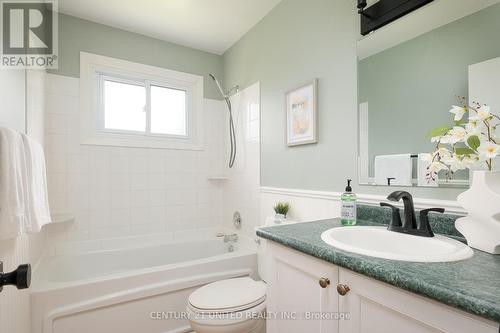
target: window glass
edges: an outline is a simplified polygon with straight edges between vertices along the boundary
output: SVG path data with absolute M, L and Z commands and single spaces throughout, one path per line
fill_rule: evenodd
M 137 131 L 146 132 L 146 95 L 144 86 L 118 82 L 108 80 L 104 80 L 104 128 L 109 129 L 131 131 Z
M 187 123 L 186 100 L 186 91 L 157 86 L 151 86 L 151 132 L 157 134 L 164 134 L 186 136 L 187 134 Z

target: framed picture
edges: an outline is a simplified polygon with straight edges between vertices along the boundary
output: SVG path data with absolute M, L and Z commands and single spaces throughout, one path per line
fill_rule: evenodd
M 286 140 L 288 146 L 292 146 L 315 143 L 317 142 L 317 79 L 315 79 L 291 90 L 286 93 Z

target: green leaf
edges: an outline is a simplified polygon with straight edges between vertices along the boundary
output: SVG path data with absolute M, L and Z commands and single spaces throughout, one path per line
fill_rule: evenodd
M 290 208 L 290 204 L 287 202 L 278 202 L 274 207 L 274 212 L 275 210 L 276 214 L 282 214 L 286 216 Z
M 455 126 L 462 126 L 468 123 L 467 122 L 465 119 L 462 119 L 458 121 L 453 122 L 455 123 Z
M 475 151 L 469 148 L 463 147 L 458 147 L 460 148 L 455 148 L 455 154 L 460 156 L 469 155 L 474 155 L 475 153 Z
M 451 130 L 451 127 L 447 125 L 445 126 L 443 126 L 432 129 L 428 134 L 428 137 L 433 138 L 433 137 L 444 136 L 447 132 Z
M 479 137 L 474 135 L 475 136 L 470 136 L 467 141 L 467 143 L 472 150 L 477 151 L 480 145 L 480 141 Z

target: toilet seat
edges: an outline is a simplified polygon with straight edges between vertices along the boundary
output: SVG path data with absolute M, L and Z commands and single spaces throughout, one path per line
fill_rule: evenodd
M 248 277 L 243 277 L 218 281 L 204 286 L 195 291 L 189 296 L 188 305 L 191 311 L 201 314 L 222 313 L 230 313 L 248 310 L 256 307 L 265 302 L 266 296 L 266 284 L 262 281 L 255 281 Z
M 188 305 L 191 311 L 192 311 L 199 314 L 213 314 L 217 313 L 224 314 L 244 311 L 249 310 L 251 310 L 261 304 L 265 302 L 265 296 L 263 297 L 257 301 L 237 307 L 228 308 L 216 309 L 201 309 L 194 306 L 190 303 Z
M 261 322 L 265 322 L 263 315 L 266 308 L 265 302 L 263 302 L 253 308 L 252 308 L 238 312 L 224 313 L 219 313 L 203 314 L 199 312 L 194 312 L 189 304 L 187 310 L 191 327 L 197 332 L 246 332 L 259 327 L 266 326 Z M 233 328 L 238 326 L 238 329 Z M 257 332 L 261 332 L 259 329 Z
M 207 285 L 198 289 L 191 294 L 188 300 L 187 311 L 191 328 L 195 331 L 201 333 L 233 333 L 237 332 L 258 333 L 265 332 L 266 288 L 266 284 L 262 281 L 255 281 L 248 277 L 238 278 L 218 281 Z

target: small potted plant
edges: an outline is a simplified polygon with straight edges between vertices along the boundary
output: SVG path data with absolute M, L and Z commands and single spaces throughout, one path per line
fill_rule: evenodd
M 290 204 L 287 202 L 279 202 L 274 206 L 275 216 L 275 223 L 281 223 L 286 219 L 288 212 L 290 208 Z

